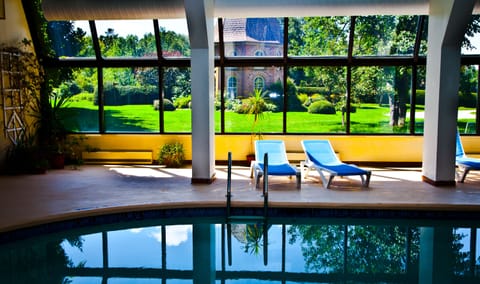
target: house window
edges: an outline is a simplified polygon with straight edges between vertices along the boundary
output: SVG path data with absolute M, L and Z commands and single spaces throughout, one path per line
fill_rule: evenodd
M 227 89 L 227 95 L 229 99 L 233 99 L 236 98 L 237 94 L 237 78 L 232 76 L 228 78 Z
M 256 77 L 254 81 L 254 89 L 257 90 L 264 90 L 265 85 L 265 81 L 263 77 Z
M 255 51 L 255 56 L 265 56 L 265 54 L 263 50 L 259 50 Z

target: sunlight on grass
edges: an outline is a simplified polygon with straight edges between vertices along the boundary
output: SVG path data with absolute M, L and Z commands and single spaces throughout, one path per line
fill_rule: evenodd
M 159 132 L 160 113 L 154 109 L 153 105 L 123 105 L 121 106 L 105 106 L 105 116 L 106 130 L 113 132 Z M 407 112 L 406 127 L 400 128 L 390 126 L 390 107 L 376 104 L 362 104 L 350 116 L 350 133 L 408 133 L 409 112 Z M 287 112 L 287 133 L 346 133 L 346 117 L 340 112 L 333 114 L 313 114 L 306 112 Z M 72 102 L 63 110 L 66 117 L 65 121 L 67 128 L 73 131 L 98 131 L 98 107 L 88 100 L 77 100 Z M 164 111 L 164 132 L 191 132 L 191 109 L 178 109 L 176 111 Z M 225 111 L 225 132 L 236 133 L 252 133 L 253 118 L 249 115 Z M 283 133 L 283 112 L 267 112 L 258 122 L 255 129 L 256 133 Z M 460 109 L 459 114 L 459 124 L 474 123 L 476 113 L 474 109 Z M 416 109 L 416 132 L 423 132 L 423 109 Z M 215 131 L 220 133 L 220 111 L 215 111 Z

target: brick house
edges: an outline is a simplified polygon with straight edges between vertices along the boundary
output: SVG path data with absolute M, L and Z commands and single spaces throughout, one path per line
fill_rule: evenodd
M 256 57 L 260 56 L 271 57 L 279 57 L 283 56 L 283 24 L 276 18 L 236 18 L 236 19 L 223 19 L 224 31 L 223 29 L 225 52 L 225 56 L 230 58 L 239 57 Z M 248 97 L 255 89 L 267 90 L 275 82 L 282 81 L 283 77 L 283 72 L 281 68 L 277 67 L 225 67 L 225 86 L 226 97 L 231 99 L 236 98 Z M 216 30 L 215 49 L 216 54 L 218 55 L 218 30 Z M 216 81 L 217 94 L 219 93 L 220 87 L 219 77 Z

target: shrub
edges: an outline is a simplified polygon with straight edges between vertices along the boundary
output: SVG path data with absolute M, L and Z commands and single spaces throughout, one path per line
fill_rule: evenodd
M 170 100 L 166 99 L 164 99 L 163 102 L 163 107 L 164 111 L 174 111 L 176 109 L 174 105 Z M 153 105 L 155 110 L 159 110 L 159 100 L 154 100 Z
M 189 108 L 190 108 L 191 96 L 192 95 L 187 95 L 189 96 L 182 96 L 174 97 L 173 99 L 173 103 L 176 108 L 184 109 Z
M 167 167 L 177 168 L 182 166 L 184 162 L 184 153 L 183 144 L 179 143 L 180 142 L 176 142 L 174 143 L 166 144 L 162 146 L 160 150 L 158 159 L 159 163 L 164 165 Z
M 312 103 L 308 108 L 308 112 L 314 114 L 334 114 L 336 113 L 335 108 L 333 104 L 325 100 L 320 100 Z

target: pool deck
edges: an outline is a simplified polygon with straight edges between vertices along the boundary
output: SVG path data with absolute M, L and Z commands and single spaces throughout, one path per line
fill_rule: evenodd
M 225 207 L 226 202 L 227 174 L 227 166 L 216 166 L 216 180 L 211 184 L 191 184 L 191 168 L 169 169 L 159 166 L 84 165 L 77 169 L 52 170 L 40 175 L 0 176 L 0 233 L 49 223 L 105 214 L 173 208 L 186 208 Z M 310 177 L 303 179 L 301 191 L 295 188 L 295 180 L 287 177 L 269 177 L 269 207 L 342 209 L 419 210 L 469 212 L 480 213 L 480 173 L 473 172 L 468 175 L 465 183 L 447 187 L 435 187 L 422 181 L 421 168 L 371 168 L 372 174 L 370 188 L 361 188 L 359 178 L 335 178 L 330 189 L 323 189 L 316 172 L 311 172 Z M 262 191 L 254 188 L 248 167 L 234 166 L 232 172 L 232 207 L 263 207 Z

